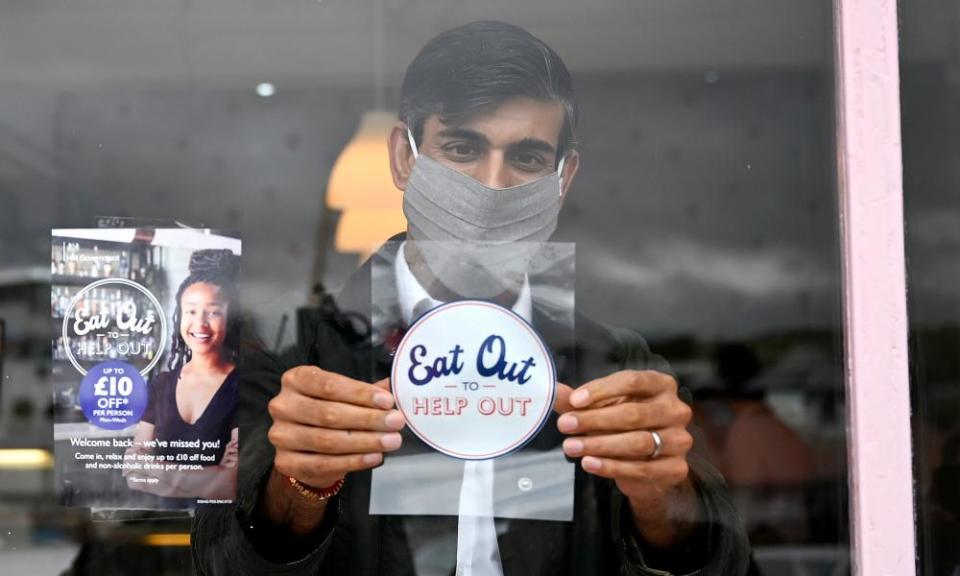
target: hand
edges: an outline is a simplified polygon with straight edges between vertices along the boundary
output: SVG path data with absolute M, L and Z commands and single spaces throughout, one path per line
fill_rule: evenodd
M 234 438 L 226 445 L 224 453 L 219 464 L 222 468 L 233 468 L 237 466 L 239 457 L 238 439 Z
M 384 453 L 398 449 L 401 444 L 400 430 L 405 426 L 402 414 L 392 408 L 394 404 L 387 378 L 373 385 L 310 366 L 300 366 L 287 371 L 282 376 L 280 393 L 270 401 L 268 408 L 274 422 L 267 435 L 276 450 L 274 465 L 276 471 L 315 488 L 329 487 L 350 472 L 371 468 L 382 463 Z
M 693 444 L 693 438 L 685 429 L 692 416 L 692 409 L 678 397 L 676 380 L 671 376 L 653 371 L 621 371 L 585 384 L 575 390 L 559 383 L 555 409 L 561 414 L 557 424 L 560 431 L 571 436 L 563 444 L 564 451 L 568 456 L 581 458 L 581 466 L 589 473 L 614 480 L 621 492 L 629 498 L 638 530 L 665 544 L 676 533 L 667 527 L 675 510 L 670 501 L 674 495 L 688 501 L 691 489 L 688 478 L 689 470 L 686 457 Z M 660 454 L 651 460 L 656 445 L 651 431 L 657 431 L 663 441 Z

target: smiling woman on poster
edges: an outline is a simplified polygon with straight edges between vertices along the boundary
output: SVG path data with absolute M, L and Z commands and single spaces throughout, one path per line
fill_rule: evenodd
M 236 359 L 238 334 L 237 323 L 231 316 L 231 306 L 236 300 L 235 280 L 238 272 L 238 257 L 228 250 L 202 250 L 192 253 L 188 275 L 177 291 L 174 324 L 177 328 L 172 345 L 167 371 L 157 377 L 151 386 L 149 403 L 135 433 L 132 451 L 154 465 L 144 469 L 126 472 L 127 484 L 132 489 L 151 493 L 169 499 L 170 507 L 187 507 L 212 501 L 219 503 L 233 500 L 236 489 L 238 444 Z

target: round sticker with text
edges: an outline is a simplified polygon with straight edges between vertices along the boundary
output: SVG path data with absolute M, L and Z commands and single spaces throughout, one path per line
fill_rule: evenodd
M 168 333 L 166 317 L 156 296 L 142 285 L 124 278 L 105 278 L 86 285 L 73 296 L 62 320 L 61 339 L 66 357 L 81 375 L 86 375 L 91 368 L 107 361 L 119 361 L 135 367 L 144 378 L 160 361 Z
M 551 413 L 556 389 L 556 375 L 551 355 L 540 337 L 526 321 L 510 310 L 489 302 L 468 300 L 441 305 L 420 317 L 409 329 L 396 350 L 391 375 L 391 383 L 396 402 L 412 432 L 434 449 L 453 457 L 470 460 L 494 458 L 519 449 L 536 435 Z

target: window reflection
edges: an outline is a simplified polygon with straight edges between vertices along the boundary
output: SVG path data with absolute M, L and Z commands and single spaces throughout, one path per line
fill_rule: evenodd
M 728 480 L 763 574 L 842 573 L 847 569 L 845 434 L 833 155 L 829 4 L 764 3 L 750 11 L 720 9 L 722 26 L 703 3 L 657 9 L 607 1 L 603 7 L 530 1 L 456 14 L 444 2 L 412 1 L 388 4 L 383 56 L 386 103 L 396 109 L 399 75 L 425 40 L 465 18 L 515 20 L 549 41 L 570 63 L 582 112 L 579 140 L 584 164 L 563 213 L 557 239 L 578 243 L 577 309 L 591 319 L 641 332 L 692 390 L 704 444 Z M 165 14 L 176 34 L 143 35 L 151 16 L 128 7 L 60 6 L 0 6 L 0 54 L 0 111 L 0 371 L 0 447 L 50 447 L 51 390 L 46 256 L 49 227 L 93 225 L 97 215 L 137 216 L 241 229 L 247 246 L 242 293 L 263 338 L 277 352 L 296 342 L 297 308 L 312 305 L 317 283 L 338 289 L 355 269 L 358 253 L 337 251 L 336 229 L 348 216 L 329 208 L 323 194 L 334 164 L 374 103 L 371 6 L 318 3 L 264 20 L 260 9 L 231 7 L 232 19 L 224 25 L 216 8 L 196 6 Z M 55 508 L 51 470 L 0 468 L 0 549 L 39 574 L 66 568 L 83 543 L 76 573 L 185 573 L 191 558 L 183 539 L 190 519 L 133 514 L 92 522 L 86 511 Z M 937 510 L 948 512 L 952 424 L 932 413 L 918 433 L 935 448 L 924 490 Z M 29 38 L 60 38 L 64 19 L 80 16 L 74 40 L 86 49 L 50 52 Z M 360 214 L 352 229 L 372 228 L 377 215 Z M 143 47 L 135 51 L 126 38 L 141 36 Z
M 939 7 L 928 1 L 905 6 L 901 15 L 901 77 L 905 215 L 910 329 L 911 376 L 919 574 L 952 576 L 960 572 L 960 501 L 957 496 L 960 483 L 960 397 L 957 392 L 960 381 L 960 300 L 956 288 L 960 275 L 960 197 L 957 193 L 957 159 L 960 148 L 960 116 L 957 112 L 960 99 L 960 86 L 957 82 L 960 57 L 952 43 L 959 29 L 955 6 L 945 19 Z

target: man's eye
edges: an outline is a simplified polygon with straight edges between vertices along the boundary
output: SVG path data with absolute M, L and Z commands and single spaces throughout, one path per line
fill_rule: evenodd
M 475 147 L 464 143 L 456 143 L 448 145 L 443 149 L 449 158 L 462 161 L 471 160 L 476 157 L 476 151 Z
M 529 153 L 519 153 L 514 156 L 514 163 L 521 169 L 526 171 L 535 172 L 544 170 L 546 166 L 546 161 L 540 155 Z

